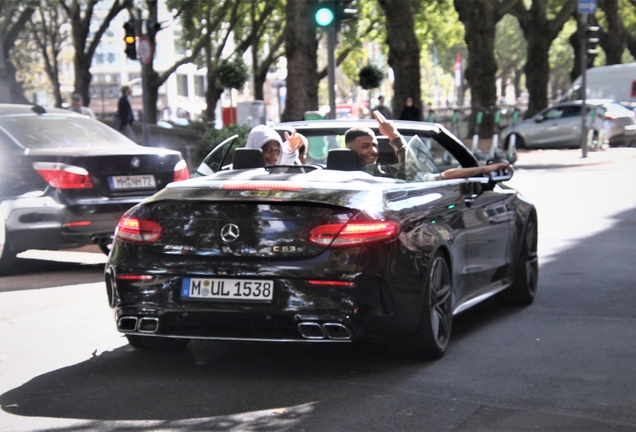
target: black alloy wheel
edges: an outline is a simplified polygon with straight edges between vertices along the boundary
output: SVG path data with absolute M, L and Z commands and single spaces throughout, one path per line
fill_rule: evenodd
M 536 222 L 531 219 L 527 224 L 519 256 L 516 267 L 515 278 L 513 285 L 502 292 L 503 298 L 507 303 L 517 305 L 529 305 L 534 301 L 538 286 L 538 279 L 539 271 L 537 249 L 537 233 Z
M 111 243 L 105 244 L 101 244 L 101 243 L 98 245 L 100 249 L 102 252 L 103 253 L 108 256 L 112 247 L 112 241 Z
M 0 222 L 0 229 L 2 229 L 2 232 L 0 232 L 0 275 L 6 272 L 12 268 L 16 260 L 16 253 L 13 251 L 6 234 L 6 230 L 4 226 L 4 223 Z
M 191 339 L 183 338 L 171 338 L 148 336 L 133 335 L 127 334 L 126 337 L 128 341 L 129 345 L 139 350 L 158 351 L 178 350 L 183 349 L 187 346 Z
M 439 253 L 434 257 L 430 266 L 429 275 L 426 282 L 424 297 L 424 304 L 419 328 L 415 334 L 412 348 L 417 356 L 421 356 L 433 359 L 441 358 L 445 352 L 450 338 L 452 323 L 452 284 L 449 267 L 445 257 Z

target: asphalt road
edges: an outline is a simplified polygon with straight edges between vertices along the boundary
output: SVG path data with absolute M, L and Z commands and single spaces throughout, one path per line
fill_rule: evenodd
M 0 431 L 62 430 L 199 431 L 203 430 L 374 431 L 636 431 L 636 371 L 634 367 L 636 332 L 633 255 L 636 233 L 636 149 L 612 149 L 590 154 L 584 161 L 576 151 L 538 151 L 521 154 L 511 184 L 539 206 L 540 285 L 536 302 L 527 308 L 507 308 L 491 300 L 456 316 L 449 350 L 444 358 L 435 362 L 410 359 L 388 343 L 357 346 L 243 344 L 195 341 L 182 353 L 149 353 L 132 350 L 116 332 L 103 285 L 97 253 L 78 263 L 22 262 L 28 268 L 0 280 Z

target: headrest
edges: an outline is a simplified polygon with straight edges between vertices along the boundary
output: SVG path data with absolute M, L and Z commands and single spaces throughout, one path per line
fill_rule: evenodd
M 326 169 L 346 171 L 354 171 L 359 170 L 358 153 L 351 149 L 332 149 L 328 152 Z
M 232 169 L 244 169 L 261 168 L 265 167 L 265 160 L 261 149 L 247 148 L 239 148 L 235 149 L 232 161 Z

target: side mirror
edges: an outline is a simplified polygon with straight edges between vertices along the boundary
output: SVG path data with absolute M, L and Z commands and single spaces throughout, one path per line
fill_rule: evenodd
M 542 122 L 544 119 L 545 118 L 541 115 L 537 114 L 538 115 L 533 116 L 534 121 L 538 123 Z
M 499 182 L 508 181 L 512 178 L 514 171 L 513 165 L 509 165 L 504 168 L 500 168 L 499 170 L 491 172 L 490 175 L 490 182 L 493 183 Z M 501 162 L 497 160 L 488 160 L 487 165 L 499 162 Z

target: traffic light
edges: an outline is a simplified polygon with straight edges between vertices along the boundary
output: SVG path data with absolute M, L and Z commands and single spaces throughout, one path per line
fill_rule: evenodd
M 586 44 L 586 55 L 587 67 L 589 68 L 593 67 L 595 57 L 598 55 L 599 51 L 597 48 L 599 43 L 598 31 L 600 30 L 599 26 L 591 25 L 587 25 L 585 30 Z
M 316 24 L 322 27 L 326 27 L 331 25 L 335 25 L 336 13 L 336 0 L 319 0 L 314 17 Z
M 156 34 L 160 29 L 161 31 L 161 24 L 153 20 L 149 19 L 145 21 L 146 27 L 146 33 L 150 39 L 154 44 L 155 41 Z
M 136 60 L 137 58 L 136 42 L 135 31 L 135 23 L 133 19 L 129 21 L 124 23 L 123 28 L 124 26 L 125 34 L 124 40 L 125 42 L 125 50 L 126 56 L 130 59 Z
M 336 15 L 336 20 L 337 24 L 345 23 L 353 21 L 358 18 L 358 10 L 348 6 L 354 1 L 352 0 L 337 0 Z

